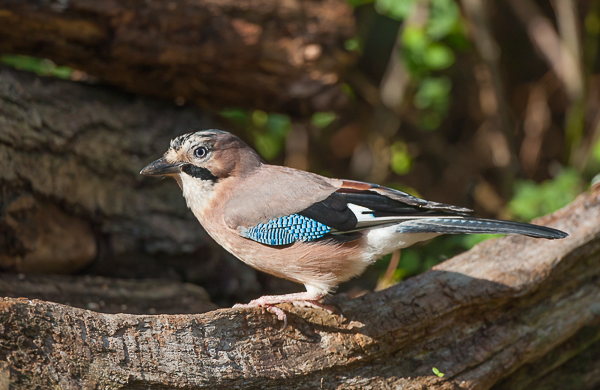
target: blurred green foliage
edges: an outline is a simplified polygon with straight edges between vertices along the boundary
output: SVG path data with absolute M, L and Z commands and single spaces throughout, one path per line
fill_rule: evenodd
M 405 26 L 400 32 L 400 46 L 399 55 L 407 68 L 416 91 L 413 102 L 415 107 L 419 110 L 418 123 L 421 128 L 427 130 L 437 129 L 447 115 L 450 102 L 450 94 L 453 85 L 449 77 L 435 74 L 454 65 L 456 58 L 454 51 L 463 49 L 469 45 L 464 33 L 465 29 L 458 4 L 455 0 L 431 0 L 428 4 L 426 23 L 410 22 L 410 18 L 420 4 L 415 0 L 375 0 L 375 7 L 377 11 L 395 20 L 406 22 Z
M 409 172 L 411 168 L 412 164 L 412 158 L 408 151 L 407 147 L 405 143 L 400 141 L 398 141 L 391 145 L 390 151 L 391 153 L 391 158 L 390 165 L 394 173 L 399 175 L 403 175 Z
M 321 129 L 326 127 L 330 125 L 337 117 L 337 115 L 333 112 L 318 112 L 312 115 L 311 124 Z
M 291 129 L 291 121 L 288 115 L 273 113 L 267 113 L 261 110 L 246 110 L 245 109 L 226 109 L 219 112 L 221 116 L 229 120 L 246 131 L 254 141 L 254 146 L 260 155 L 266 160 L 271 160 L 277 156 L 284 150 L 286 138 Z
M 344 44 L 345 49 L 349 51 L 360 51 L 361 46 L 358 38 L 353 38 L 345 41 Z
M 525 221 L 529 221 L 533 219 L 553 212 L 573 201 L 585 188 L 580 173 L 573 169 L 565 168 L 553 179 L 538 183 L 527 180 L 520 180 L 515 182 L 515 193 L 513 199 L 509 202 L 508 207 L 509 212 L 515 217 Z
M 593 158 L 592 164 L 598 166 L 600 163 L 600 139 L 596 141 L 596 142 L 592 149 L 591 157 Z
M 503 235 L 495 234 L 477 234 L 475 235 L 451 235 L 439 236 L 428 242 L 421 244 L 414 245 L 408 248 L 402 249 L 398 266 L 393 275 L 393 281 L 397 283 L 409 277 L 417 275 L 430 269 L 434 266 L 449 258 L 457 255 L 465 251 L 470 249 L 479 243 L 489 239 L 503 237 Z M 392 255 L 387 255 L 377 262 L 376 266 L 380 271 L 382 276 L 390 261 Z
M 20 70 L 30 71 L 43 76 L 50 76 L 65 79 L 69 79 L 74 71 L 72 68 L 62 66 L 58 66 L 53 62 L 47 59 L 43 59 L 39 58 L 21 55 L 4 55 L 0 57 L 0 63 L 13 67 Z
M 448 111 L 450 93 L 452 86 L 450 79 L 445 76 L 440 77 L 429 77 L 422 80 L 415 95 L 414 102 L 415 106 L 421 110 L 419 113 L 419 123 L 423 129 L 432 130 L 437 129 L 441 124 Z
M 219 115 L 231 121 L 232 123 L 241 128 L 254 140 L 254 146 L 260 155 L 266 160 L 271 160 L 278 156 L 284 149 L 287 136 L 291 130 L 292 124 L 290 117 L 288 115 L 277 113 L 268 113 L 262 110 L 248 110 L 236 108 L 220 110 Z M 316 112 L 311 119 L 311 124 L 320 129 L 325 128 L 333 123 L 338 117 L 336 113 L 332 112 Z
M 394 19 L 402 20 L 409 16 L 412 11 L 417 0 L 375 0 L 375 8 L 379 13 L 384 14 Z

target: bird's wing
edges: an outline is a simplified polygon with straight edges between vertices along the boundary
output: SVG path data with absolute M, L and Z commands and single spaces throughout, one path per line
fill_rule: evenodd
M 393 223 L 402 223 L 413 220 L 435 217 L 447 217 L 462 218 L 472 210 L 460 207 L 424 200 L 401 191 L 369 183 L 354 181 L 343 181 L 336 194 L 342 196 L 358 220 L 355 229 L 363 229 L 369 227 Z
M 397 224 L 396 233 L 483 234 L 520 234 L 532 237 L 552 239 L 563 238 L 568 235 L 561 231 L 547 227 L 518 222 L 478 218 L 467 215 L 471 210 L 464 208 L 420 199 L 400 191 L 367 183 L 344 180 L 337 193 L 342 195 L 357 218 L 356 229 L 363 229 L 384 224 Z
M 247 228 L 270 222 L 279 218 L 297 214 L 316 204 L 327 200 L 337 189 L 340 182 L 314 174 L 289 168 L 269 165 L 265 164 L 256 172 L 240 181 L 231 192 L 225 205 L 224 216 L 226 224 L 232 229 Z
M 480 219 L 468 216 L 469 209 L 420 199 L 404 192 L 363 182 L 333 180 L 305 172 L 286 169 L 279 169 L 264 173 L 265 177 L 254 178 L 252 183 L 239 192 L 240 198 L 227 208 L 226 217 L 227 224 L 242 236 L 267 245 L 285 245 L 300 241 L 309 242 L 324 238 L 330 238 L 340 241 L 349 241 L 362 236 L 356 232 L 382 225 L 398 225 L 397 233 L 512 233 L 529 235 L 536 237 L 559 238 L 561 232 L 551 229 L 523 223 Z M 270 183 L 265 182 L 267 176 Z
M 282 167 L 265 165 L 261 170 L 243 181 L 225 208 L 225 220 L 228 226 L 238 232 L 242 236 L 269 245 L 284 245 L 299 241 L 311 241 L 326 237 L 334 236 L 339 240 L 353 239 L 358 236 L 349 234 L 368 227 L 412 219 L 420 215 L 432 215 L 432 210 L 444 213 L 466 211 L 467 209 L 426 201 L 402 192 L 366 183 L 336 180 L 305 172 Z

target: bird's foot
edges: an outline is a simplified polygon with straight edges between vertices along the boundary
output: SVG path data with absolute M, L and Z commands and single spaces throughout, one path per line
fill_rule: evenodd
M 306 307 L 319 308 L 327 311 L 331 313 L 335 312 L 335 308 L 331 306 L 323 304 L 317 301 L 323 296 L 317 296 L 307 293 L 295 293 L 276 296 L 264 296 L 257 299 L 253 300 L 247 304 L 237 304 L 232 307 L 235 308 L 263 307 L 271 313 L 276 315 L 279 320 L 284 322 L 284 328 L 287 327 L 287 315 L 282 309 L 273 305 L 280 303 L 290 302 L 295 305 L 298 305 L 302 307 Z

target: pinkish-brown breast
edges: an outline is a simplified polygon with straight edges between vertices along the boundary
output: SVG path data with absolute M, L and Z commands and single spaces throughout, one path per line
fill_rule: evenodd
M 360 274 L 369 263 L 365 258 L 360 246 L 360 240 L 344 243 L 337 243 L 324 241 L 310 242 L 298 242 L 289 245 L 275 246 L 265 245 L 243 237 L 226 222 L 226 209 L 231 219 L 235 217 L 228 208 L 227 202 L 221 200 L 231 197 L 231 191 L 239 191 L 238 183 L 236 178 L 229 178 L 219 182 L 219 198 L 212 198 L 201 215 L 196 215 L 205 229 L 213 239 L 236 257 L 258 270 L 277 276 L 324 290 L 329 291 L 340 283 Z

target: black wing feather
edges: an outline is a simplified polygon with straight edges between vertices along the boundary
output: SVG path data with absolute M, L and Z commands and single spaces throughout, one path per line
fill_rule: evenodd
M 354 229 L 357 224 L 357 219 L 353 212 L 348 207 L 348 203 L 344 197 L 337 193 L 332 193 L 329 197 L 322 201 L 318 202 L 298 213 L 303 216 L 307 217 L 326 225 L 339 231 L 346 231 Z
M 315 203 L 298 214 L 313 219 L 338 231 L 333 234 L 329 234 L 322 238 L 346 241 L 351 241 L 359 237 L 356 232 L 358 221 L 353 211 L 348 207 L 349 203 L 364 207 L 372 211 L 368 212 L 375 217 L 403 217 L 395 222 L 398 226 L 397 233 L 429 233 L 452 234 L 460 233 L 473 234 L 489 233 L 512 234 L 521 234 L 534 237 L 554 239 L 567 237 L 567 233 L 547 227 L 518 222 L 486 219 L 471 217 L 465 213 L 471 210 L 460 207 L 423 200 L 395 190 L 360 182 L 350 182 L 355 188 L 343 187 L 322 201 Z M 381 223 L 388 224 L 389 220 Z

